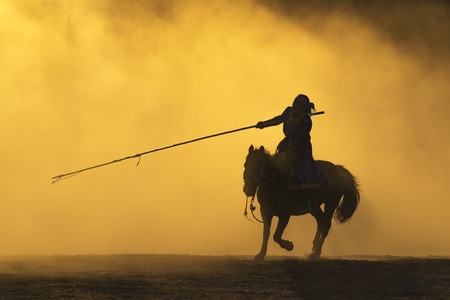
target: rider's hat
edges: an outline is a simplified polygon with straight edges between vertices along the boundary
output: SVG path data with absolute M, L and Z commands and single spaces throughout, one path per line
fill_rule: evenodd
M 314 103 L 310 102 L 309 97 L 303 94 L 299 94 L 294 100 L 293 105 L 297 105 L 295 104 L 299 102 L 303 104 L 309 110 L 309 114 L 311 114 L 311 112 L 315 110 L 315 106 Z
M 309 99 L 306 95 L 302 94 L 299 94 L 294 100 L 294 105 L 298 102 L 299 102 L 303 103 L 307 108 L 309 103 L 310 103 Z

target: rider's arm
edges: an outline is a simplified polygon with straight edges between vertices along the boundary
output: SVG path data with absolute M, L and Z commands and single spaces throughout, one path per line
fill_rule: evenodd
M 275 126 L 280 124 L 284 122 L 289 116 L 291 112 L 292 108 L 293 107 L 289 107 L 285 109 L 285 110 L 282 114 L 275 117 L 271 119 L 264 121 L 260 121 L 256 124 L 256 128 L 262 129 L 266 127 Z

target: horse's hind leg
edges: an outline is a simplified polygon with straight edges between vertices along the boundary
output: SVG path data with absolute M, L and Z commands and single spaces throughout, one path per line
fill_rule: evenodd
M 312 252 L 309 258 L 312 258 L 314 252 L 317 259 L 320 255 L 320 249 L 318 254 L 317 255 L 317 251 L 319 247 L 320 241 L 322 237 L 322 223 L 324 219 L 324 215 L 323 211 L 320 208 L 316 209 L 312 212 L 311 213 L 314 217 L 316 221 L 316 233 L 313 241 L 313 245 Z
M 294 247 L 293 243 L 289 240 L 286 240 L 282 239 L 282 235 L 289 221 L 290 217 L 291 216 L 280 216 L 279 219 L 275 233 L 273 237 L 274 241 L 278 243 L 281 247 L 289 251 L 291 251 Z
M 312 251 L 309 257 L 311 259 L 317 259 L 320 257 L 322 249 L 325 239 L 327 236 L 331 227 L 331 220 L 333 215 L 333 211 L 327 210 L 323 211 L 319 208 L 310 213 L 315 217 L 317 224 L 317 228 L 315 237 L 313 241 L 313 246 Z

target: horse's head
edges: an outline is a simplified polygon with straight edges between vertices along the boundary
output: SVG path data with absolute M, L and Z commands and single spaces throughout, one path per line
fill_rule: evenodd
M 269 160 L 269 155 L 265 151 L 264 147 L 262 145 L 259 149 L 255 149 L 251 144 L 244 166 L 244 185 L 243 192 L 248 196 L 254 196 L 259 185 L 264 172 L 265 167 Z

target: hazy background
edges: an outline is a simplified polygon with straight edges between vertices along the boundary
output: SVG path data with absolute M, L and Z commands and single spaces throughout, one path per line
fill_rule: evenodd
M 450 255 L 448 177 L 450 168 L 449 113 L 450 6 L 443 1 L 320 1 L 310 5 L 308 1 L 108 1 L 104 0 L 26 1 L 0 0 L 0 255 L 22 254 L 160 253 L 230 255 L 258 253 L 263 226 L 244 219 L 243 165 L 249 144 L 264 145 L 272 151 L 282 137 L 282 127 L 249 130 L 146 155 L 136 168 L 137 160 L 130 160 L 87 172 L 52 185 L 50 177 L 137 153 L 215 133 L 251 125 L 281 113 L 298 93 L 305 93 L 325 115 L 314 117 L 313 144 L 315 157 L 344 165 L 358 177 L 362 190 L 360 207 L 349 225 L 334 225 L 324 247 L 323 255 Z M 269 254 L 303 255 L 309 252 L 316 227 L 312 216 L 292 218 L 284 237 L 294 240 L 295 249 L 289 254 L 270 241 Z

